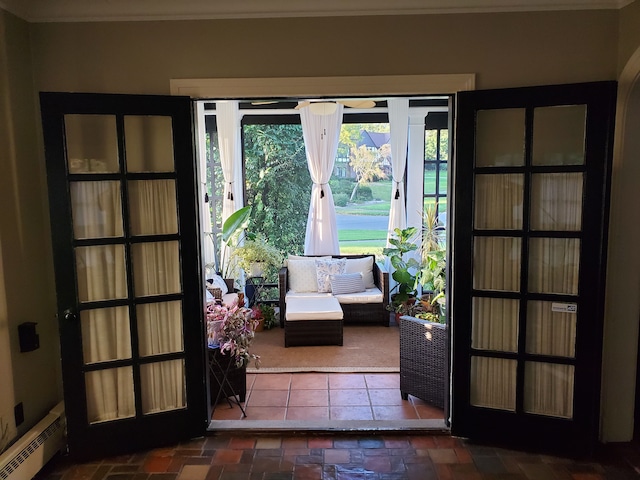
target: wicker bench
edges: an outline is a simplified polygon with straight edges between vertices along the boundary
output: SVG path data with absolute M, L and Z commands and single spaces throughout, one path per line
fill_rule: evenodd
M 285 347 L 296 346 L 335 345 L 343 346 L 343 312 L 337 299 L 331 296 L 324 297 L 296 297 L 288 300 L 284 327 L 285 331 Z
M 344 325 L 376 325 L 389 326 L 389 311 L 387 307 L 389 303 L 389 274 L 383 267 L 376 263 L 374 255 L 334 255 L 333 258 L 361 259 L 372 256 L 373 279 L 377 292 L 369 292 L 361 294 L 339 296 L 338 300 L 342 309 Z M 287 266 L 280 268 L 279 275 L 279 296 L 280 326 L 284 327 L 289 297 L 286 295 L 290 292 L 289 273 Z M 371 293 L 371 298 L 378 298 L 372 301 L 361 298 Z M 360 299 L 354 302 L 348 297 Z

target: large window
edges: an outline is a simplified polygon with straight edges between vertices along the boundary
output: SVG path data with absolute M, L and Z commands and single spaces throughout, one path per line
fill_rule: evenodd
M 332 177 L 330 181 L 335 205 L 340 249 L 342 254 L 372 253 L 380 255 L 386 242 L 391 194 L 391 172 L 388 119 L 386 114 L 362 114 L 350 115 L 347 110 L 343 118 L 337 157 Z
M 435 208 L 435 213 L 441 227 L 446 225 L 447 201 L 449 143 L 448 116 L 447 112 L 432 112 L 427 115 L 425 123 L 425 144 L 424 167 L 424 212 Z
M 251 222 L 252 233 L 263 235 L 269 243 L 283 252 L 294 254 L 302 254 L 311 192 L 311 181 L 307 165 L 305 150 L 299 115 L 259 116 L 245 115 L 242 120 L 243 156 L 245 187 L 245 205 L 252 205 Z
M 271 105 L 258 105 L 240 101 L 244 190 L 244 204 L 252 206 L 250 226 L 252 233 L 261 234 L 274 246 L 284 253 L 301 254 L 303 250 L 311 187 L 299 114 L 293 108 L 294 102 L 264 102 Z M 345 108 L 338 150 L 330 183 L 335 203 L 340 249 L 342 254 L 373 253 L 380 256 L 386 243 L 392 187 L 389 137 L 390 131 L 385 101 L 377 101 L 378 110 L 360 111 Z M 425 110 L 423 207 L 435 206 L 439 220 L 444 226 L 447 212 L 448 138 L 447 112 L 427 110 L 446 108 L 446 100 L 431 100 L 426 104 L 422 101 L 411 106 Z M 205 117 L 207 150 L 207 191 L 215 253 L 219 255 L 224 181 L 220 164 L 214 107 L 212 102 Z M 420 199 L 407 200 L 415 206 Z

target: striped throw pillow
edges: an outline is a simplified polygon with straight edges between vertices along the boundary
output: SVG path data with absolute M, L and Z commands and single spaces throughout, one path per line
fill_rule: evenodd
M 331 275 L 330 277 L 332 294 L 336 295 L 355 293 L 366 291 L 363 278 L 361 273 L 352 273 L 348 274 Z

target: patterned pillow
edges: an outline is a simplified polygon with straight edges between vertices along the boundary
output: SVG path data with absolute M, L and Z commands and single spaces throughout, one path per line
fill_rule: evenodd
M 361 273 L 347 273 L 349 274 L 335 275 L 331 275 L 330 277 L 332 292 L 335 295 L 356 293 L 366 291 L 362 275 Z
M 331 286 L 330 275 L 336 275 L 343 274 L 346 266 L 346 259 L 342 258 L 340 259 L 316 259 L 315 261 L 317 280 L 317 291 L 322 293 L 331 292 Z

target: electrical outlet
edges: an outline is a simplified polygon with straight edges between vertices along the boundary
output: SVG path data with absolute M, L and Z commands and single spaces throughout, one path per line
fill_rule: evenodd
M 15 423 L 16 427 L 20 425 L 24 422 L 24 416 L 23 403 L 21 402 L 15 406 L 14 409 Z

